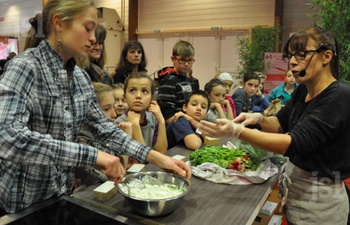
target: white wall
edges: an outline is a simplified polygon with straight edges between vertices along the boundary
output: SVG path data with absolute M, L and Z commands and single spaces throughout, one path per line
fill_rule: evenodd
M 192 43 L 195 49 L 195 61 L 192 68 L 193 70 L 193 76 L 199 79 L 201 89 L 203 89 L 205 84 L 211 79 L 213 78 L 218 71 L 222 71 L 229 72 L 234 78 L 237 73 L 237 69 L 239 62 L 237 51 L 237 41 L 239 37 L 246 37 L 250 34 L 248 28 L 247 30 L 231 31 L 223 31 L 191 32 L 172 34 L 149 34 L 151 35 L 144 34 L 139 36 L 139 40 L 144 47 L 148 61 L 147 67 L 149 74 L 152 74 L 163 67 L 172 65 L 170 58 L 172 54 L 172 49 L 175 43 L 180 39 L 188 41 Z
M 234 75 L 238 62 L 235 43 L 236 41 L 235 34 L 222 34 L 230 31 L 234 32 L 240 29 L 246 30 L 256 25 L 274 25 L 275 19 L 275 0 L 178 0 L 174 1 L 156 0 L 139 0 L 139 20 L 138 33 L 141 41 L 145 46 L 148 59 L 148 71 L 151 73 L 163 66 L 169 65 L 172 45 L 179 39 L 183 38 L 194 44 L 196 51 L 196 61 L 194 65 L 194 75 L 200 78 L 202 87 L 205 82 L 215 74 L 218 69 L 230 72 Z M 14 36 L 19 38 L 20 50 L 23 49 L 26 33 L 29 28 L 28 19 L 42 10 L 42 0 L 0 0 L 0 18 L 4 16 L 4 21 L 0 21 L 0 36 Z M 311 0 L 284 0 L 284 16 L 283 21 L 286 31 L 283 36 L 284 43 L 290 32 L 313 25 L 312 20 L 306 15 L 313 12 L 307 5 Z M 116 9 L 125 24 L 124 38 L 126 42 L 128 35 L 128 0 L 95 0 L 96 6 Z M 211 31 L 211 27 L 221 27 L 218 33 Z M 153 32 L 159 29 L 160 33 Z M 8 5 L 3 5 L 4 1 Z
M 154 0 L 139 0 L 139 32 L 147 32 L 156 30 L 167 31 L 165 30 L 198 29 L 203 29 L 218 26 L 225 28 L 248 28 L 258 24 L 263 25 L 274 25 L 275 5 L 275 0 L 178 0 L 174 1 Z
M 138 36 L 139 40 L 144 46 L 148 59 L 148 64 L 147 68 L 150 74 L 165 66 L 172 66 L 170 59 L 172 48 L 176 41 L 180 39 L 186 40 L 192 43 L 196 52 L 195 57 L 196 61 L 193 66 L 193 76 L 199 79 L 200 86 L 203 90 L 205 84 L 214 77 L 217 72 L 229 72 L 235 78 L 237 74 L 237 70 L 239 63 L 237 51 L 237 37 L 249 35 L 251 27 L 258 25 L 267 26 L 273 26 L 275 21 L 275 0 L 190 0 L 165 1 L 155 0 L 141 1 L 139 3 L 139 19 Z M 236 85 L 241 82 L 238 81 L 234 84 Z

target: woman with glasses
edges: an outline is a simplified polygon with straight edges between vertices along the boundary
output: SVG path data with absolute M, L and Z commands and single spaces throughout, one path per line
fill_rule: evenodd
M 112 74 L 114 82 L 115 83 L 120 83 L 124 84 L 124 82 L 128 76 L 132 73 L 141 72 L 147 72 L 146 65 L 147 67 L 147 61 L 144 49 L 141 43 L 137 41 L 132 40 L 125 43 L 120 56 L 119 62 L 115 70 L 115 74 Z
M 350 145 L 350 107 L 348 103 L 350 96 L 350 87 L 345 83 L 338 81 L 339 54 L 336 39 L 329 33 L 317 27 L 293 33 L 283 50 L 284 59 L 288 64 L 298 85 L 291 98 L 276 116 L 264 117 L 258 113 L 242 113 L 232 121 L 226 120 L 217 120 L 216 124 L 203 121 L 199 128 L 202 134 L 210 136 L 220 136 L 229 135 L 240 139 L 262 149 L 287 156 L 289 160 L 286 164 L 285 172 L 281 176 L 279 182 L 279 193 L 288 224 L 347 224 L 349 209 L 348 198 L 343 180 L 350 177 L 350 153 L 348 149 Z M 260 123 L 263 132 L 245 128 L 246 125 Z
M 192 66 L 195 61 L 194 57 L 195 51 L 191 43 L 181 40 L 175 44 L 173 48 L 173 52 L 171 58 L 173 65 L 172 67 L 165 67 L 158 72 L 158 76 L 157 81 L 159 86 L 158 91 L 158 96 L 157 100 L 167 124 L 168 124 L 172 121 L 177 119 L 176 113 L 182 111 L 183 105 L 188 97 L 193 91 L 198 90 L 198 85 L 195 84 L 188 75 L 191 70 Z M 198 125 L 198 121 L 193 121 L 195 127 L 199 126 Z

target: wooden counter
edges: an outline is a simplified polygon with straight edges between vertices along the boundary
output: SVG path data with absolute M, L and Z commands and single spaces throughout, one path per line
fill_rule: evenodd
M 154 221 L 162 224 L 187 225 L 224 224 L 242 225 L 246 224 L 248 225 L 252 224 L 260 209 L 271 192 L 279 175 L 275 175 L 262 184 L 244 185 L 234 185 L 218 184 L 192 176 L 191 181 L 191 191 L 185 197 L 180 207 L 175 211 L 169 215 L 163 217 L 153 218 L 148 218 Z M 131 209 L 124 202 L 124 197 L 120 194 L 118 194 L 110 200 L 106 202 L 98 202 L 98 203 L 132 213 Z M 73 197 L 81 199 L 96 201 L 92 190 L 97 186 L 92 186 L 83 191 L 75 193 Z M 174 147 L 167 152 L 170 157 L 178 154 L 186 156 L 186 161 L 191 151 L 181 147 Z M 159 170 L 159 168 L 150 164 L 146 166 L 146 171 Z

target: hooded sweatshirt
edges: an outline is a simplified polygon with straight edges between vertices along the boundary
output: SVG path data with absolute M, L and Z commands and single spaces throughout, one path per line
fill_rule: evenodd
M 158 96 L 157 101 L 159 105 L 162 112 L 163 116 L 166 120 L 173 116 L 177 112 L 182 111 L 182 107 L 186 100 L 192 92 L 198 88 L 187 75 L 183 73 L 179 73 L 172 67 L 165 67 L 158 71 L 158 78 L 156 78 L 156 83 L 157 81 L 159 86 L 158 91 Z

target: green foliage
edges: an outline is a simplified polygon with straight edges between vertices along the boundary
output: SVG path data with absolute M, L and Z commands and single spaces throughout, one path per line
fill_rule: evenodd
M 264 56 L 265 52 L 276 52 L 276 47 L 278 43 L 281 30 L 280 27 L 275 26 L 273 27 L 263 27 L 259 25 L 252 28 L 251 34 L 251 38 L 244 37 L 244 38 L 238 37 L 238 52 L 239 60 L 238 72 L 240 77 L 248 71 L 255 71 L 264 72 Z
M 339 53 L 340 65 L 340 80 L 350 83 L 350 46 L 349 42 L 350 38 L 350 1 L 346 0 L 312 0 L 309 4 L 311 8 L 315 10 L 315 14 L 308 15 L 315 20 L 315 24 L 334 34 L 338 42 L 340 51 Z

